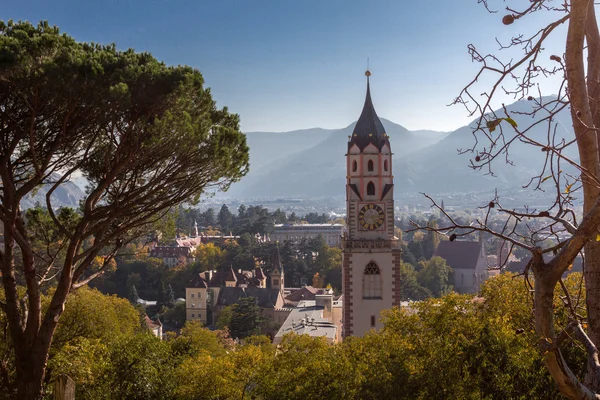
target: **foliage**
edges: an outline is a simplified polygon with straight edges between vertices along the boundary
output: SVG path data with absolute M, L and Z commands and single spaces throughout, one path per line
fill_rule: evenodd
M 17 358 L 17 382 L 18 398 L 41 398 L 47 358 L 53 334 L 69 294 L 111 268 L 110 260 L 129 242 L 155 229 L 154 224 L 180 203 L 198 201 L 201 194 L 210 187 L 226 188 L 246 174 L 248 166 L 248 150 L 237 116 L 216 107 L 199 71 L 185 66 L 168 67 L 148 54 L 117 50 L 115 45 L 104 46 L 79 42 L 44 22 L 36 27 L 27 22 L 13 23 L 0 22 L 0 121 L 0 168 L 3 172 L 0 181 L 0 213 L 6 244 L 0 264 L 6 298 L 5 310 Z M 63 182 L 68 181 L 76 171 L 86 178 L 88 186 L 79 210 L 64 211 L 53 208 L 53 195 Z M 45 227 L 38 235 L 27 225 L 20 207 L 21 200 L 42 186 L 46 188 L 45 206 L 49 215 L 33 212 L 30 217 Z M 53 269 L 57 278 L 51 302 L 41 311 L 43 281 Z M 47 257 L 36 257 L 40 242 L 49 238 L 57 238 Z M 25 309 L 17 295 L 17 275 L 24 280 L 27 293 Z M 93 265 L 98 256 L 104 257 L 101 265 Z
M 208 270 L 217 269 L 221 269 L 223 266 L 226 258 L 227 252 L 211 242 L 207 243 L 198 245 L 194 251 L 194 256 L 198 264 L 199 272 Z
M 247 337 L 260 334 L 262 328 L 266 321 L 262 314 L 262 310 L 256 303 L 256 299 L 252 297 L 247 297 L 239 300 L 239 302 L 232 307 L 229 329 L 232 338 L 236 338 L 243 339 Z
M 452 289 L 453 277 L 453 271 L 446 263 L 444 259 L 436 256 L 431 258 L 429 261 L 423 261 L 420 263 L 421 269 L 418 273 L 417 278 L 418 283 L 429 290 L 436 297 L 440 297 L 448 292 Z
M 432 292 L 428 288 L 421 286 L 418 281 L 418 274 L 410 264 L 401 261 L 400 271 L 401 293 L 401 301 L 418 300 L 424 300 L 433 296 Z
M 230 305 L 232 306 L 227 306 L 222 309 L 219 313 L 218 318 L 215 325 L 217 329 L 228 329 L 231 325 L 231 320 L 233 315 L 234 305 Z
M 249 336 L 240 344 L 235 344 L 226 331 L 209 331 L 196 321 L 186 323 L 179 336 L 162 341 L 149 334 L 136 331 L 134 325 L 115 334 L 90 325 L 85 334 L 74 338 L 54 349 L 49 364 L 52 375 L 65 373 L 77 382 L 77 399 L 151 399 L 155 398 L 200 399 L 241 398 L 270 399 L 431 399 L 559 399 L 560 395 L 552 383 L 537 349 L 538 336 L 535 332 L 529 306 L 530 294 L 523 277 L 504 274 L 486 281 L 481 288 L 481 297 L 451 293 L 442 297 L 411 303 L 410 309 L 390 309 L 384 315 L 384 330 L 363 336 L 346 338 L 342 343 L 330 344 L 323 339 L 291 334 L 284 336 L 280 344 L 274 347 L 266 336 Z M 127 302 L 107 295 L 97 299 L 98 291 L 88 290 L 80 300 L 69 303 L 70 313 L 80 306 L 82 315 L 90 312 L 84 300 L 104 302 L 118 312 L 121 302 L 126 309 L 134 309 Z M 564 342 L 566 362 L 575 363 L 585 359 L 584 349 Z M 579 288 L 580 274 L 571 274 L 564 283 L 575 294 Z M 567 318 L 562 299 L 558 296 L 553 300 L 558 312 Z

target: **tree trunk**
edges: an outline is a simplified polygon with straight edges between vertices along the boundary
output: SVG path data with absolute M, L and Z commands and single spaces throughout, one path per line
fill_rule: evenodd
M 596 399 L 596 397 L 589 388 L 583 385 L 572 372 L 566 363 L 558 346 L 555 342 L 557 340 L 554 328 L 554 310 L 553 306 L 554 296 L 554 290 L 561 275 L 544 263 L 540 253 L 534 261 L 533 269 L 535 278 L 534 293 L 534 312 L 536 332 L 541 336 L 540 341 L 540 347 L 543 352 L 543 360 L 548 370 L 556 383 L 559 390 L 562 394 L 572 399 Z
M 35 400 L 42 399 L 42 386 L 45 373 L 46 355 L 38 352 L 31 352 L 24 362 L 17 364 L 17 377 L 18 381 L 17 386 L 17 400 Z M 40 359 L 44 360 L 44 362 L 40 363 Z
M 585 262 L 584 269 L 585 287 L 587 299 L 586 299 L 588 318 L 588 335 L 592 341 L 596 345 L 600 344 L 600 242 L 588 242 L 585 248 Z M 600 376 L 594 373 L 594 370 L 588 366 L 585 378 L 585 382 L 586 386 L 597 393 L 600 393 Z

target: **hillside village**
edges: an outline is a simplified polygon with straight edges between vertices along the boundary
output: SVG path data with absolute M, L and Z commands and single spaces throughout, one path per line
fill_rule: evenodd
M 600 392 L 600 83 L 600 34 L 593 1 L 533 1 L 521 9 L 479 0 L 481 13 L 472 13 L 461 4 L 365 4 L 360 2 L 255 4 L 221 2 L 178 5 L 119 3 L 69 5 L 8 4 L 7 15 L 19 16 L 0 23 L 0 400 L 227 399 L 286 400 L 317 399 L 597 399 Z M 510 33 L 495 38 L 496 53 L 468 44 L 469 65 L 454 58 L 456 37 L 484 36 L 494 23 Z M 460 118 L 439 105 L 449 86 L 456 92 L 451 103 L 467 112 Z M 43 20 L 34 25 L 27 18 L 37 14 L 56 16 L 76 37 Z M 371 51 L 378 61 L 358 68 L 356 58 Z M 380 117 L 379 112 L 408 121 L 413 130 Z M 285 127 L 289 132 L 262 132 L 263 127 Z M 556 20 L 528 18 L 542 11 Z M 525 34 L 511 31 L 527 19 Z M 420 129 L 425 121 L 437 130 Z

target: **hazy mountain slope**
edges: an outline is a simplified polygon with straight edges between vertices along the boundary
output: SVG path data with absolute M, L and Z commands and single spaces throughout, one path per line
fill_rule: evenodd
M 246 133 L 247 140 L 250 150 L 250 159 L 251 171 L 260 169 L 264 165 L 268 164 L 277 159 L 285 158 L 297 152 L 311 147 L 327 138 L 329 134 L 336 131 L 319 128 L 308 129 L 277 133 L 275 132 L 250 132 Z
M 262 165 L 254 169 L 251 165 L 251 171 L 243 180 L 232 187 L 226 195 L 234 197 L 252 197 L 299 196 L 306 197 L 343 195 L 344 191 L 346 168 L 343 157 L 347 149 L 348 136 L 353 132 L 354 123 L 345 128 L 328 134 L 324 140 L 313 146 L 290 155 L 286 158 L 276 160 L 266 165 Z M 434 143 L 447 134 L 433 131 L 420 131 L 416 134 L 409 131 L 405 128 L 388 120 L 382 119 L 382 123 L 390 137 L 392 149 L 396 155 L 404 155 Z
M 73 182 L 65 182 L 56 189 L 51 197 L 53 208 L 66 207 L 71 207 L 75 208 L 79 206 L 79 202 L 85 195 L 82 189 L 78 185 Z M 21 206 L 26 209 L 34 206 L 38 202 L 45 207 L 46 205 L 46 195 L 51 186 L 50 184 L 39 186 L 39 188 L 34 194 L 26 197 L 21 201 Z
M 472 154 L 459 155 L 457 149 L 470 149 L 475 143 L 471 128 L 465 126 L 453 132 L 444 139 L 433 145 L 415 152 L 405 157 L 397 158 L 394 167 L 396 192 L 426 192 L 433 193 L 483 191 L 499 188 L 519 188 L 528 183 L 530 178 L 541 172 L 546 153 L 537 148 L 517 141 L 510 148 L 509 159 L 514 165 L 507 164 L 501 156 L 491 166 L 495 176 L 486 175 L 484 171 L 475 171 L 469 167 Z M 520 114 L 531 110 L 531 102 L 521 101 L 508 106 L 509 112 L 520 127 L 529 126 L 532 121 L 531 117 Z M 564 110 L 553 119 L 559 122 L 556 140 L 563 138 L 567 140 L 573 137 L 568 110 Z M 527 134 L 544 144 L 547 139 L 547 125 L 539 125 Z M 565 154 L 576 160 L 577 154 L 576 149 L 573 145 Z M 479 145 L 480 148 L 488 144 L 481 141 Z M 569 168 L 565 164 L 564 171 Z

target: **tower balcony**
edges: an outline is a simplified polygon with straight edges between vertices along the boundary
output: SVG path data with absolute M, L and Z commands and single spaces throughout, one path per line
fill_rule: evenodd
M 367 250 L 374 249 L 395 249 L 400 248 L 400 239 L 349 239 L 345 237 L 342 240 L 342 249 L 363 249 Z

